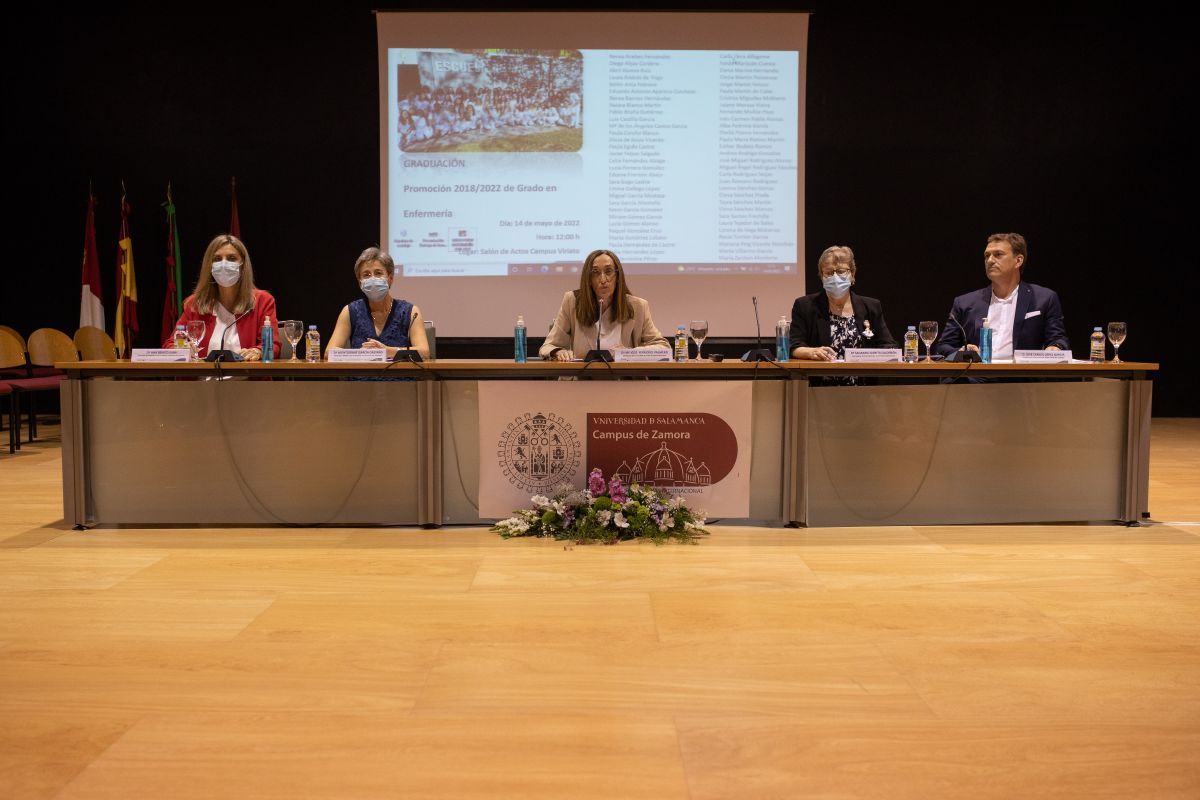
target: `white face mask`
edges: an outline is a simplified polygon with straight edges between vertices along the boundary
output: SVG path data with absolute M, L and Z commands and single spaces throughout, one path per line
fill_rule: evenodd
M 389 291 L 388 281 L 383 278 L 370 277 L 363 279 L 360 283 L 360 288 L 370 301 L 379 301 L 386 297 Z
M 842 276 L 834 273 L 822 279 L 823 288 L 830 297 L 839 298 L 845 295 L 849 290 L 852 282 L 850 276 Z
M 236 285 L 240 281 L 241 267 L 240 263 L 227 260 L 223 260 L 212 263 L 211 270 L 214 279 L 222 288 L 228 288 Z

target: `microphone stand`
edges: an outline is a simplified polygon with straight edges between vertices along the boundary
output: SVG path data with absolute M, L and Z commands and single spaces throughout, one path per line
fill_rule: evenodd
M 775 360 L 774 355 L 771 351 L 762 347 L 761 328 L 759 318 L 757 300 L 755 295 L 752 298 L 754 308 L 756 324 L 756 348 L 749 350 L 741 356 L 741 360 L 745 362 L 760 362 L 762 361 L 771 362 Z
M 945 362 L 962 363 L 982 363 L 982 358 L 980 354 L 967 348 L 967 334 L 965 328 L 955 316 L 952 309 L 949 316 L 950 321 L 953 321 L 963 335 L 964 346 L 945 357 Z
M 240 362 L 245 360 L 238 352 L 225 349 L 225 338 L 231 326 L 227 326 L 222 333 L 220 344 L 220 349 L 214 351 L 210 349 L 205 358 L 205 362 L 220 362 L 227 361 Z M 236 325 L 238 321 L 249 313 L 248 310 L 241 315 L 235 318 L 232 324 Z
M 598 302 L 598 309 L 596 341 L 596 347 L 587 352 L 583 360 L 586 364 L 597 361 L 610 363 L 614 360 L 611 351 L 605 349 L 601 349 L 601 326 L 604 306 L 604 302 L 602 298 L 597 298 Z

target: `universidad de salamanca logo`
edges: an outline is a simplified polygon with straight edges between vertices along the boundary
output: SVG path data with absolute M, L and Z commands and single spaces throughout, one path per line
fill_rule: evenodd
M 527 491 L 550 490 L 562 483 L 570 483 L 579 469 L 581 462 L 580 442 L 572 426 L 562 417 L 552 413 L 546 414 L 525 412 L 507 425 L 498 442 L 498 463 L 508 481 Z

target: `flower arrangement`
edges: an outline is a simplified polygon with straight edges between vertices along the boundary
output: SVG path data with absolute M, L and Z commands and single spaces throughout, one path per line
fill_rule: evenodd
M 580 544 L 593 543 L 613 544 L 623 540 L 645 538 L 660 544 L 670 540 L 694 543 L 698 536 L 707 534 L 703 513 L 688 508 L 683 497 L 671 497 L 651 486 L 632 485 L 627 487 L 615 476 L 606 482 L 600 469 L 595 467 L 590 474 L 586 491 L 563 484 L 549 497 L 536 495 L 531 498 L 532 508 L 514 511 L 514 516 L 499 522 L 491 529 L 505 538 L 521 536 L 553 537 L 560 540 L 572 540 Z

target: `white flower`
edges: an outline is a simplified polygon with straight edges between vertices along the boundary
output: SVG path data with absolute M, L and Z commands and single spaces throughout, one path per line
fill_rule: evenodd
M 548 497 L 540 495 L 535 495 L 531 498 L 531 502 L 535 508 L 542 509 L 549 505 L 550 501 Z
M 613 516 L 612 512 L 608 510 L 603 510 L 597 513 L 597 520 L 602 527 L 606 527 Z
M 629 528 L 629 523 L 623 514 L 619 511 L 614 514 L 613 521 L 618 528 Z
M 662 518 L 662 529 L 664 530 L 669 529 L 674 527 L 675 523 L 673 516 L 668 514 Z
M 521 534 L 527 532 L 530 526 L 528 522 L 518 517 L 512 517 L 498 523 L 497 527 L 514 534 Z

